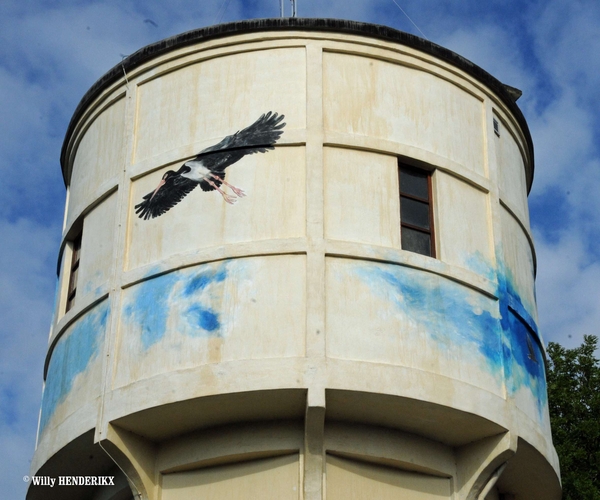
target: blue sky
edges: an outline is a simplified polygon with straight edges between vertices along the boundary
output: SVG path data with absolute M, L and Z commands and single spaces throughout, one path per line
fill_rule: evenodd
M 33 453 L 42 386 L 42 371 L 54 293 L 56 264 L 65 194 L 59 163 L 60 148 L 70 118 L 83 93 L 124 56 L 149 43 L 190 29 L 242 19 L 279 16 L 279 0 L 144 0 L 95 1 L 69 0 L 4 0 L 0 5 L 0 228 L 3 235 L 0 247 L 0 340 L 2 344 L 0 359 L 0 490 L 5 498 L 22 498 L 27 488 L 21 477 L 29 472 L 29 463 Z M 600 316 L 600 48 L 600 3 L 596 0 L 464 0 L 456 3 L 437 0 L 395 0 L 430 40 L 453 50 L 484 68 L 503 82 L 524 90 L 519 103 L 530 125 L 536 151 L 536 173 L 530 198 L 532 222 L 538 255 L 537 293 L 540 329 L 546 341 L 557 341 L 568 347 L 579 345 L 584 334 L 599 334 Z M 421 35 L 392 0 L 298 0 L 299 17 L 330 17 L 382 24 Z

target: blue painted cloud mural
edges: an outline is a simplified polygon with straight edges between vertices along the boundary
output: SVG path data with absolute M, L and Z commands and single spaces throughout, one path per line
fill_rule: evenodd
M 385 296 L 411 323 L 419 325 L 440 348 L 448 350 L 461 346 L 465 346 L 479 353 L 490 371 L 495 375 L 499 374 L 502 368 L 502 352 L 498 317 L 492 301 L 475 293 L 463 286 L 434 274 L 401 266 L 372 263 L 356 264 L 355 271 L 360 278 L 370 285 L 375 294 Z
M 197 265 L 166 273 L 158 267 L 148 274 L 146 280 L 125 289 L 123 295 L 121 321 L 119 325 L 114 387 L 123 387 L 136 381 L 175 372 L 185 376 L 186 371 L 199 369 L 204 373 L 198 380 L 214 376 L 220 371 L 219 364 L 235 360 L 302 356 L 305 351 L 305 260 L 303 255 L 239 258 Z
M 496 271 L 498 286 L 496 301 L 470 288 L 438 275 L 398 265 L 375 263 L 352 263 L 349 270 L 371 289 L 372 293 L 389 304 L 403 319 L 401 324 L 414 325 L 413 332 L 422 332 L 435 346 L 440 355 L 456 357 L 457 362 L 476 364 L 505 386 L 508 394 L 513 395 L 523 390 L 529 391 L 540 419 L 543 419 L 547 402 L 543 355 L 538 339 L 537 328 L 533 319 L 522 302 L 512 283 L 509 273 L 502 271 Z M 487 269 L 485 274 L 491 276 Z
M 507 388 L 512 395 L 524 387 L 530 390 L 535 397 L 540 417 L 547 404 L 547 391 L 545 375 L 544 358 L 541 347 L 539 333 L 535 322 L 516 289 L 511 273 L 503 268 L 498 273 L 498 286 L 499 306 L 501 314 L 501 325 L 504 337 L 504 360 Z
M 56 409 L 66 398 L 73 386 L 77 377 L 82 376 L 89 370 L 90 366 L 98 357 L 105 335 L 110 312 L 109 303 L 105 300 L 75 322 L 58 341 L 51 355 L 43 396 L 40 424 L 40 432 L 45 428 Z
M 127 329 L 140 332 L 142 349 L 146 350 L 162 340 L 168 332 L 196 337 L 201 336 L 221 336 L 220 306 L 224 282 L 228 275 L 228 268 L 232 265 L 227 262 L 219 262 L 173 272 L 147 280 L 136 286 L 125 300 L 123 318 Z

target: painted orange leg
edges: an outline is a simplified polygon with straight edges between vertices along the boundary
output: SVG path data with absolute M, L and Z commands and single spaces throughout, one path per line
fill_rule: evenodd
M 234 193 L 236 195 L 241 198 L 246 196 L 246 193 L 240 188 L 238 188 L 226 182 L 224 179 L 214 175 L 215 174 L 211 174 L 211 177 L 216 180 L 218 180 L 224 185 L 230 188 Z
M 206 181 L 220 193 L 223 197 L 226 202 L 233 205 L 235 203 L 236 199 L 236 198 L 232 196 L 227 194 L 222 190 L 211 180 L 207 178 L 206 177 Z

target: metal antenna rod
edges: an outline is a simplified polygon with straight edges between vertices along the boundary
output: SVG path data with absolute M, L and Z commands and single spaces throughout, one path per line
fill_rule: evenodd
M 284 16 L 284 0 L 280 0 L 280 17 L 283 18 Z
M 292 5 L 292 13 L 291 17 L 296 17 L 297 15 L 296 4 L 296 0 L 290 0 Z

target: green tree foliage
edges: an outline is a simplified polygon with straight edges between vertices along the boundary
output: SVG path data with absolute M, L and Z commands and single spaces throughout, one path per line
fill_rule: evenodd
M 559 456 L 563 490 L 563 500 L 600 500 L 600 361 L 593 355 L 598 346 L 598 336 L 585 336 L 582 346 L 572 349 L 566 349 L 556 343 L 549 343 L 548 348 L 549 360 L 547 366 L 548 398 L 554 445 Z

